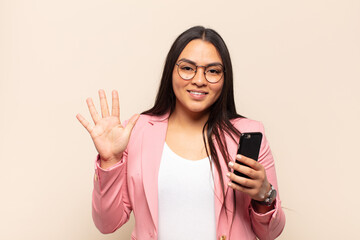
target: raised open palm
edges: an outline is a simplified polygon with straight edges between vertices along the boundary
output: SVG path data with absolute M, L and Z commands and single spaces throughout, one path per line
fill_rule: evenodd
M 90 97 L 86 100 L 91 116 L 95 124 L 92 124 L 85 119 L 81 114 L 77 114 L 77 118 L 90 134 L 92 139 L 99 154 L 100 154 L 101 162 L 108 167 L 120 161 L 123 153 L 127 146 L 133 128 L 139 116 L 138 114 L 133 115 L 126 126 L 124 128 L 120 121 L 120 113 L 118 92 L 115 90 L 112 91 L 112 111 L 110 115 L 105 93 L 103 90 L 99 90 L 102 118 L 98 113 Z

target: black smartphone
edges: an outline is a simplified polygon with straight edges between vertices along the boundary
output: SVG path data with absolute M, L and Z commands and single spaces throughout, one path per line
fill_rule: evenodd
M 255 160 L 257 161 L 258 159 L 261 144 L 262 140 L 262 133 L 260 132 L 245 132 L 247 133 L 242 133 L 240 138 L 239 145 L 237 153 Z M 242 177 L 249 178 L 248 176 L 239 172 L 235 170 L 234 171 L 235 174 Z M 236 160 L 236 163 L 243 165 L 247 166 L 246 165 Z

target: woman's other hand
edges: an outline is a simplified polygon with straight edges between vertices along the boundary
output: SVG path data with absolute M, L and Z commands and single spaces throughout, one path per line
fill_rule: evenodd
M 231 181 L 229 182 L 229 186 L 234 189 L 243 192 L 247 194 L 254 200 L 259 201 L 263 201 L 266 199 L 267 195 L 271 188 L 270 184 L 268 181 L 264 167 L 256 161 L 250 158 L 246 157 L 242 155 L 237 155 L 236 160 L 248 166 L 245 166 L 232 161 L 228 164 L 230 168 L 244 174 L 248 176 L 249 178 L 239 176 L 232 172 L 229 172 L 227 175 Z M 265 206 L 256 204 L 257 209 L 261 212 L 265 212 L 273 207 L 269 207 Z M 234 182 L 238 184 L 234 184 Z
M 90 134 L 101 159 L 101 167 L 106 169 L 112 166 L 121 160 L 122 155 L 127 146 L 133 128 L 139 116 L 138 114 L 133 115 L 125 127 L 122 126 L 120 120 L 120 112 L 118 92 L 115 90 L 112 91 L 112 107 L 111 116 L 110 114 L 104 90 L 99 90 L 99 94 L 102 116 L 99 115 L 91 98 L 86 100 L 94 124 L 92 124 L 85 119 L 80 113 L 76 115 L 77 118 Z

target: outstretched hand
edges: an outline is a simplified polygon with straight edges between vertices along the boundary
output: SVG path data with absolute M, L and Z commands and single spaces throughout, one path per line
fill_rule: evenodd
M 86 100 L 94 124 L 92 124 L 84 118 L 81 114 L 77 114 L 76 117 L 89 133 L 100 156 L 102 167 L 107 168 L 115 164 L 120 161 L 123 153 L 127 146 L 133 128 L 140 114 L 133 115 L 125 127 L 122 126 L 120 119 L 120 112 L 118 92 L 115 90 L 112 91 L 112 107 L 111 116 L 110 114 L 104 90 L 99 90 L 99 94 L 102 116 L 100 116 L 95 107 L 91 98 Z

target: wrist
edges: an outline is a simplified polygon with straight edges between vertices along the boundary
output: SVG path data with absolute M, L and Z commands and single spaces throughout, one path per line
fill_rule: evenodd
M 265 195 L 265 198 L 261 201 L 254 200 L 256 203 L 261 205 L 268 206 L 268 207 L 272 206 L 276 198 L 277 192 L 274 187 L 270 184 L 268 190 Z
M 273 201 L 273 203 L 269 206 L 260 204 L 259 201 L 257 201 L 253 199 L 251 201 L 251 205 L 252 207 L 255 212 L 260 214 L 264 214 L 274 209 L 275 207 L 275 202 L 277 201 Z
M 261 200 L 257 200 L 260 202 L 264 202 L 270 194 L 271 193 L 272 185 L 268 182 L 267 181 L 267 185 L 264 196 L 263 197 Z
M 107 169 L 111 167 L 121 161 L 123 155 L 122 153 L 120 154 L 119 155 L 115 157 L 115 156 L 108 158 L 104 158 L 100 155 L 99 157 L 100 161 L 100 167 L 104 169 Z

